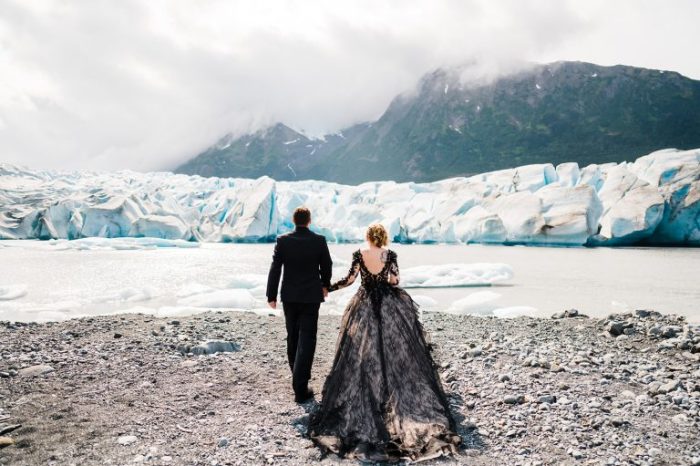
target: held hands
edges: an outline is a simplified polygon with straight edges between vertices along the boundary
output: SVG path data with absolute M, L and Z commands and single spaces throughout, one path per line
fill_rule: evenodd
M 269 300 L 268 305 L 271 309 L 276 309 L 277 303 L 277 301 L 270 301 Z
M 327 298 L 329 294 L 328 288 L 324 287 L 322 288 L 323 290 L 323 294 L 324 298 Z

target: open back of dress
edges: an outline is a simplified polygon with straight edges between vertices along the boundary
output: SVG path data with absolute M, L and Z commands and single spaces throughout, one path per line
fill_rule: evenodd
M 461 438 L 455 433 L 454 421 L 419 319 L 417 305 L 403 289 L 388 283 L 389 275 L 400 277 L 396 254 L 388 249 L 386 263 L 379 273 L 372 273 L 364 262 L 362 254 L 358 249 L 354 254 L 348 275 L 331 286 L 331 291 L 350 285 L 359 273 L 362 285 L 346 307 L 341 326 L 334 363 L 324 386 L 321 408 L 310 417 L 310 437 L 323 449 L 345 456 L 374 461 L 396 460 L 403 458 L 414 460 L 455 452 Z

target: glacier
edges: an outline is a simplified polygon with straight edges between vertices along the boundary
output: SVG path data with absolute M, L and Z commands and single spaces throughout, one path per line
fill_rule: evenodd
M 700 149 L 686 150 L 665 149 L 641 157 L 632 162 L 612 163 L 579 167 L 577 163 L 537 164 L 427 183 L 370 182 L 354 186 L 318 181 L 277 182 L 271 179 L 208 178 L 163 172 L 141 173 L 129 171 L 110 172 L 34 170 L 0 163 L 0 239 L 82 240 L 75 248 L 99 247 L 99 238 L 149 238 L 140 242 L 123 242 L 123 248 L 175 247 L 202 242 L 265 242 L 292 229 L 291 214 L 295 207 L 305 205 L 313 211 L 312 228 L 334 242 L 362 242 L 367 224 L 383 223 L 396 243 L 488 243 L 580 246 L 663 245 L 700 246 Z

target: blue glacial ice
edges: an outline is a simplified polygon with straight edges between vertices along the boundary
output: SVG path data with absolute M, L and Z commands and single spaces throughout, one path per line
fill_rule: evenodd
M 91 244 L 85 238 L 148 238 L 121 245 L 125 248 L 180 246 L 201 242 L 248 242 L 269 241 L 293 228 L 290 219 L 292 210 L 303 203 L 313 211 L 313 228 L 335 242 L 361 241 L 368 223 L 383 222 L 394 241 L 428 243 L 434 242 L 575 245 L 700 245 L 700 149 L 682 151 L 667 149 L 641 157 L 635 161 L 580 167 L 574 163 L 532 165 L 428 183 L 368 182 L 355 187 L 319 181 L 278 182 L 266 177 L 256 179 L 206 178 L 161 172 L 151 173 L 30 170 L 0 163 L 0 239 L 63 239 L 84 241 L 74 247 L 99 247 L 99 239 Z

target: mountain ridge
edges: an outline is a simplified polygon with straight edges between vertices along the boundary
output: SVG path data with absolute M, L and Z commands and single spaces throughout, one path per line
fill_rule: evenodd
M 315 179 L 354 184 L 366 181 L 386 180 L 423 182 L 458 176 L 463 176 L 533 163 L 559 163 L 575 161 L 582 165 L 593 163 L 618 162 L 666 147 L 685 149 L 700 146 L 700 83 L 675 72 L 617 65 L 608 67 L 582 62 L 556 62 L 531 67 L 488 81 L 463 81 L 464 68 L 437 69 L 423 76 L 414 90 L 397 95 L 376 121 L 357 124 L 319 139 L 309 137 L 281 123 L 238 138 L 227 137 L 176 169 L 177 173 L 217 176 L 254 177 L 266 175 L 279 180 Z

